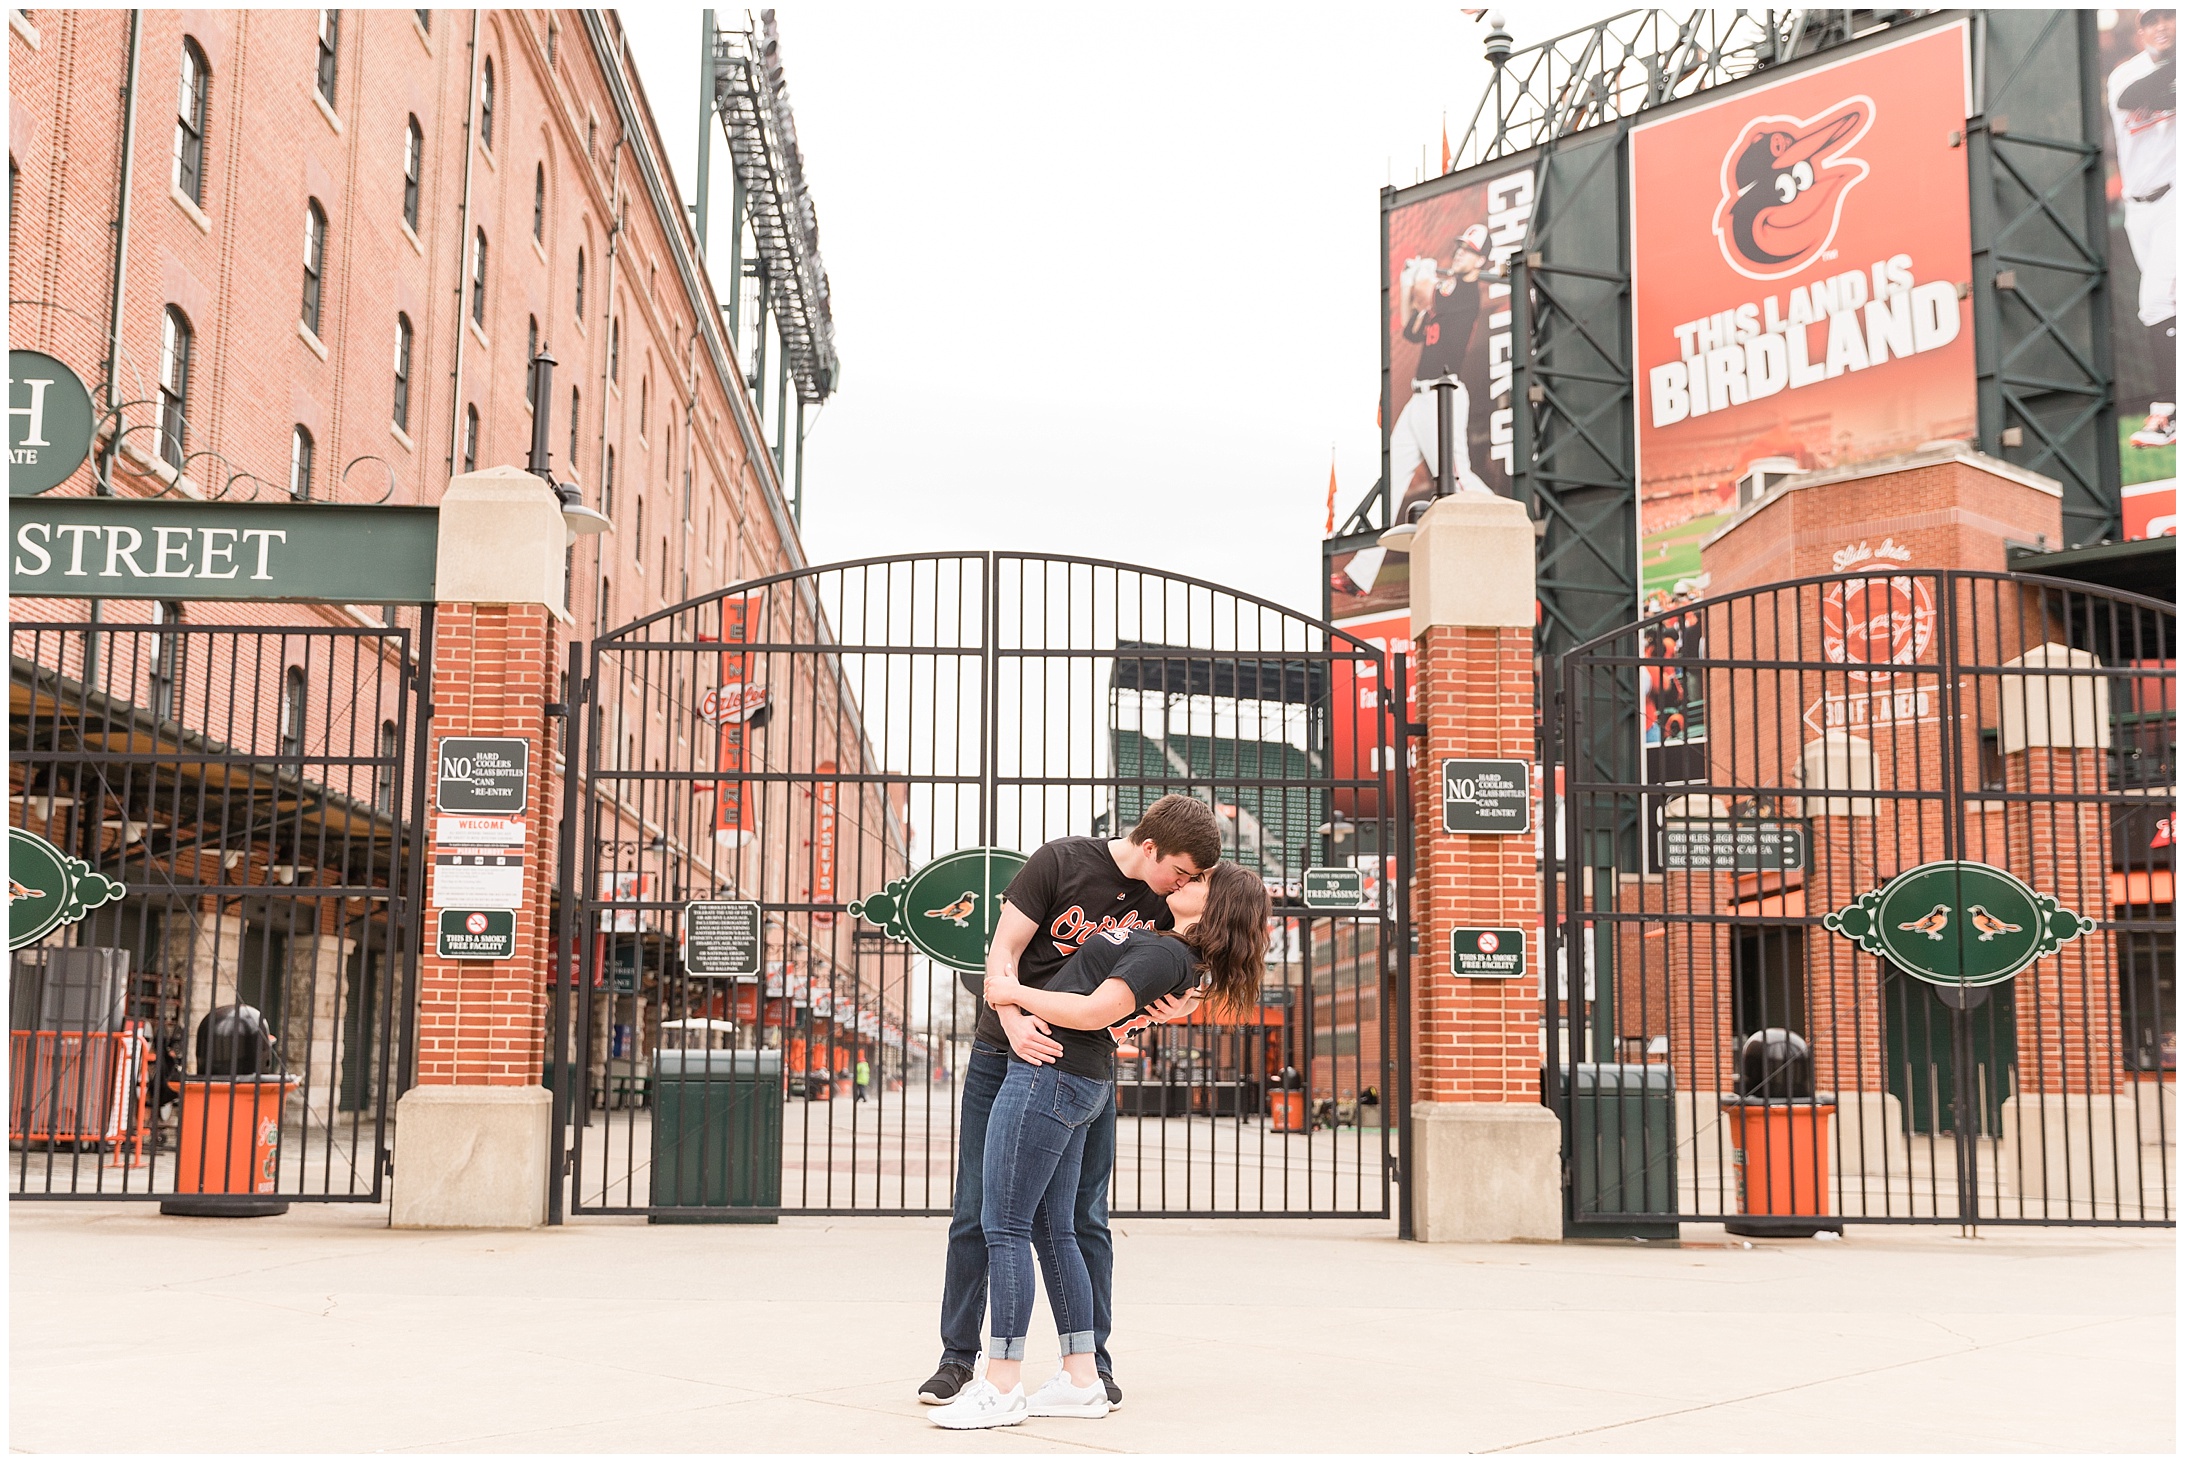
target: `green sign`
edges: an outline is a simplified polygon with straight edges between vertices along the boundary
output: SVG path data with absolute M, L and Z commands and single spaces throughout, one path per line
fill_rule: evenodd
M 58 928 L 82 919 L 87 912 L 124 896 L 125 886 L 93 871 L 86 862 L 66 855 L 44 839 L 20 828 L 10 827 L 8 845 L 10 883 L 8 913 L 9 949 L 14 950 L 36 943 Z
M 949 854 L 849 906 L 850 914 L 879 926 L 888 938 L 906 942 L 939 965 L 970 973 L 983 969 L 987 948 L 999 918 L 1002 893 L 1026 860 L 1024 855 L 1004 848 L 975 848 Z
M 1518 978 L 1527 974 L 1525 930 L 1519 928 L 1458 928 L 1451 931 L 1451 974 L 1458 977 L 1499 979 Z
M 1337 867 L 1312 867 L 1305 870 L 1301 883 L 1301 901 L 1307 909 L 1351 911 L 1370 907 L 1365 888 L 1363 872 L 1357 868 Z
M 437 955 L 448 959 L 513 960 L 515 949 L 515 913 L 504 909 L 482 910 L 441 909 L 438 918 Z
M 1823 918 L 1822 925 L 1919 979 L 1946 986 L 1983 986 L 2004 983 L 2064 944 L 2097 928 L 2097 922 L 2065 908 L 2003 869 L 1971 861 L 1942 861 L 1918 866 Z
M 11 496 L 40 495 L 67 479 L 87 457 L 95 420 L 91 399 L 80 378 L 67 365 L 42 352 L 11 349 L 8 413 L 10 462 L 9 487 Z
M 1448 833 L 1494 834 L 1522 834 L 1530 831 L 1531 793 L 1531 765 L 1520 759 L 1450 759 L 1442 762 L 1443 830 Z
M 69 498 L 11 500 L 9 531 L 9 591 L 15 595 L 136 599 L 267 600 L 374 605 L 432 603 L 435 597 L 438 509 L 430 507 L 283 503 L 206 503 L 189 499 Z

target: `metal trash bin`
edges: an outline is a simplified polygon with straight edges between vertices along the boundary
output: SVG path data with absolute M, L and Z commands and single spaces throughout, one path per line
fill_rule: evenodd
M 780 1204 L 784 1094 L 781 1053 L 775 1050 L 660 1050 L 652 1058 L 652 1207 L 688 1207 L 692 1213 L 651 1213 L 650 1223 L 776 1223 L 778 1216 L 736 1213 L 737 1208 L 771 1208 Z
M 1567 1163 L 1572 1193 L 1564 1228 L 1565 1237 L 1678 1239 L 1673 1069 L 1667 1064 L 1581 1064 L 1564 1068 L 1565 1093 L 1570 1105 Z M 1664 1215 L 1661 1221 L 1626 1219 L 1588 1222 L 1587 1215 Z

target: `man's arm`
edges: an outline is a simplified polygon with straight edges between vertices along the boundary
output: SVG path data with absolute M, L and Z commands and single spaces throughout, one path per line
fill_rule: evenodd
M 1062 1053 L 1062 1046 L 1051 1034 L 1046 1022 L 1019 1007 L 1013 1005 L 994 1007 L 1012 1050 L 1029 1065 L 1052 1064 Z M 1037 926 L 1015 906 L 1005 903 L 986 957 L 985 972 L 987 979 L 1005 976 L 1014 981 L 1019 960 L 1037 931 Z

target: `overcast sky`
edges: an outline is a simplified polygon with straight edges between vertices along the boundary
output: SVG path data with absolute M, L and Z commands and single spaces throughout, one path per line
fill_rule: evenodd
M 1452 7 L 930 7 L 792 2 L 778 10 L 783 60 L 819 219 L 843 373 L 811 432 L 804 536 L 813 561 L 940 548 L 1022 548 L 1128 560 L 1208 578 L 1319 614 L 1318 570 L 1332 450 L 1345 514 L 1378 477 L 1378 189 L 1436 167 L 1444 110 L 1455 147 L 1481 94 L 1483 28 Z M 621 12 L 680 187 L 695 194 L 699 9 L 655 5 Z M 1511 28 L 1521 47 L 1606 12 L 1604 6 L 1531 6 Z M 725 151 L 715 158 L 719 229 L 727 224 Z

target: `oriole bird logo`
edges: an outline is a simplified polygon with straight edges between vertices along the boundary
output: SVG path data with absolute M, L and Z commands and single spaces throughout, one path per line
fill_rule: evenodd
M 1928 914 L 1917 920 L 1900 924 L 1900 930 L 1926 934 L 1931 940 L 1940 941 L 1950 916 L 1950 911 L 1947 905 L 1937 904 Z
M 1999 934 L 2020 932 L 2022 926 L 2007 922 L 1987 911 L 1982 905 L 1975 904 L 1968 907 L 1967 913 L 1980 941 L 1989 942 Z
M 1851 97 L 1809 119 L 1769 116 L 1750 121 L 1724 159 L 1723 196 L 1714 224 L 1726 259 L 1738 272 L 1752 278 L 1780 278 L 1795 273 L 1815 260 L 1833 240 L 1846 191 L 1869 173 L 1865 161 L 1841 155 L 1871 127 L 1875 105 L 1866 97 Z
M 941 908 L 925 911 L 926 917 L 948 920 L 960 928 L 968 928 L 968 917 L 976 906 L 978 896 L 975 891 L 965 891 L 957 900 Z
M 45 897 L 45 891 L 28 888 L 18 881 L 11 879 L 10 884 L 9 899 L 11 904 L 16 901 L 27 898 L 40 898 Z

